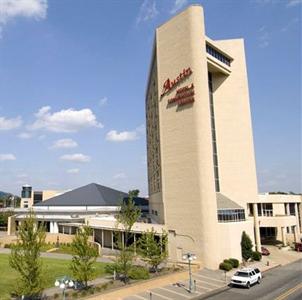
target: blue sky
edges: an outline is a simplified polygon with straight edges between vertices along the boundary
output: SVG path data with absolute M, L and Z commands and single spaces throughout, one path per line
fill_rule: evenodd
M 207 35 L 213 39 L 245 38 L 259 191 L 301 191 L 301 0 L 205 1 L 171 0 L 160 1 L 126 0 L 105 1 L 91 0 L 0 0 L 0 190 L 13 192 L 19 195 L 22 184 L 29 183 L 36 189 L 54 189 L 63 190 L 77 187 L 90 182 L 96 182 L 124 190 L 139 188 L 142 195 L 147 195 L 147 186 L 144 97 L 154 29 L 190 3 L 199 3 L 204 5 Z

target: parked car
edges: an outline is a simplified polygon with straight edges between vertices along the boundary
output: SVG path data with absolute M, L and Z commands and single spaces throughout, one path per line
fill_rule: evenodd
M 294 243 L 295 245 L 295 251 L 302 252 L 302 243 Z
M 247 268 L 237 271 L 231 279 L 231 285 L 243 286 L 249 289 L 251 286 L 252 285 L 256 283 L 260 284 L 262 277 L 260 270 L 257 268 Z
M 261 247 L 261 253 L 263 256 L 267 256 L 271 254 L 270 253 L 268 249 L 264 247 Z

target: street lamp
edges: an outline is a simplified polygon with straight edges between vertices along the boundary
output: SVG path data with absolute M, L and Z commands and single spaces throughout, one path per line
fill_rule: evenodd
M 193 288 L 192 279 L 191 262 L 194 260 L 196 260 L 196 255 L 191 253 L 187 253 L 183 255 L 183 260 L 187 260 L 189 265 L 189 292 L 192 293 Z
M 68 277 L 69 276 L 64 276 L 64 277 L 56 279 L 55 284 L 55 286 L 60 288 L 61 290 L 62 288 L 62 299 L 65 300 L 65 289 L 69 287 L 71 288 L 75 285 L 74 284 L 73 280 Z

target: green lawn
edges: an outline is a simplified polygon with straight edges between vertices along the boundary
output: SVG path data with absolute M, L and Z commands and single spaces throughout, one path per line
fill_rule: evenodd
M 13 288 L 18 274 L 10 267 L 8 261 L 9 255 L 5 254 L 0 254 L 0 300 L 6 300 L 10 299 L 9 294 Z M 70 260 L 53 259 L 47 258 L 42 258 L 43 262 L 44 271 L 45 277 L 46 287 L 53 287 L 54 285 L 55 279 L 61 276 L 66 275 L 71 275 L 69 268 Z M 104 270 L 106 263 L 96 263 L 97 269 L 97 276 L 100 277 L 105 275 L 105 270 Z

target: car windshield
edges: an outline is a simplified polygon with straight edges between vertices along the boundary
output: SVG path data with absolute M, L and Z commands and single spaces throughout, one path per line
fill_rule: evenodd
M 245 277 L 249 277 L 249 274 L 247 272 L 243 272 L 237 271 L 235 274 L 235 276 Z
M 259 273 L 260 271 L 257 267 L 255 270 L 256 273 Z

